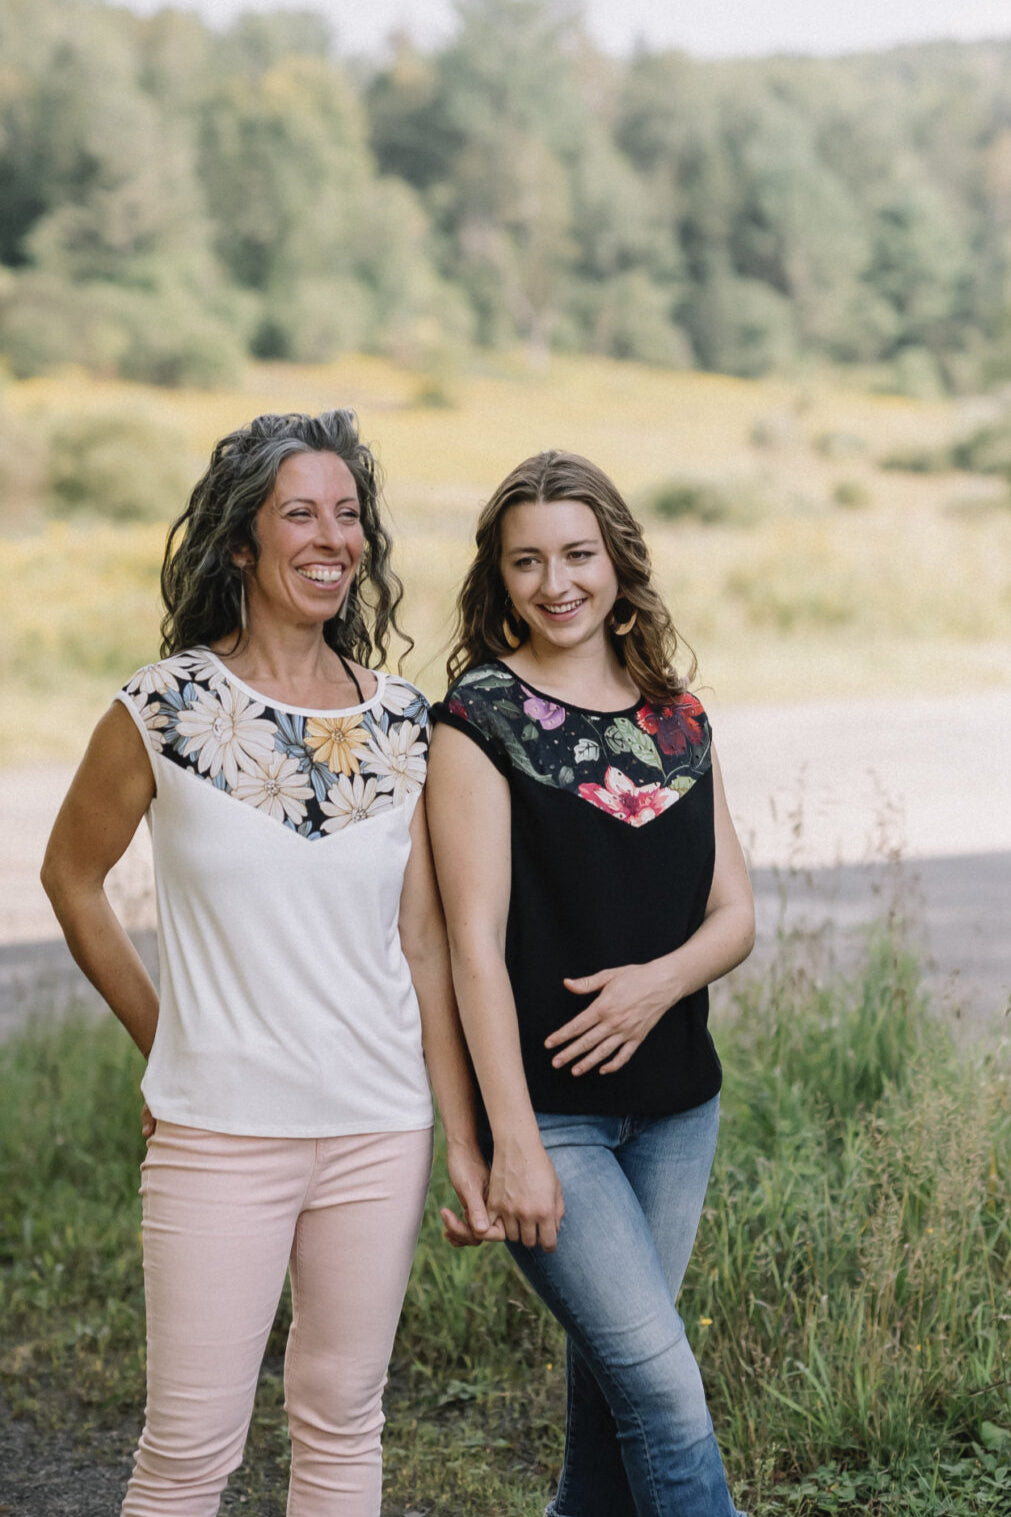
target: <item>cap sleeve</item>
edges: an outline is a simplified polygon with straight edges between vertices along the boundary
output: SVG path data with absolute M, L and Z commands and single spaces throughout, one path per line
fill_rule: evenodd
M 128 711 L 140 733 L 152 762 L 164 749 L 164 730 L 169 724 L 172 714 L 165 699 L 170 688 L 175 688 L 175 682 L 166 674 L 165 664 L 152 664 L 140 669 L 115 695 Z
M 442 722 L 463 733 L 478 745 L 499 771 L 508 778 L 513 771 L 516 742 L 513 728 L 518 709 L 514 698 L 516 681 L 509 671 L 492 666 L 482 666 L 468 672 L 452 685 L 444 700 L 435 704 L 432 709 L 433 722 Z

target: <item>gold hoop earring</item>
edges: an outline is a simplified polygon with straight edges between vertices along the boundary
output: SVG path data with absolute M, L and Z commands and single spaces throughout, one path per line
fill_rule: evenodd
M 523 643 L 522 633 L 515 628 L 510 612 L 512 608 L 512 602 L 507 597 L 506 610 L 502 620 L 502 635 L 508 647 L 515 652 Z M 524 626 L 520 622 L 520 627 Z
M 625 622 L 617 623 L 614 619 L 614 609 L 612 606 L 609 622 L 610 629 L 615 636 L 620 637 L 626 636 L 635 626 L 637 619 L 637 609 L 632 606 L 630 615 Z

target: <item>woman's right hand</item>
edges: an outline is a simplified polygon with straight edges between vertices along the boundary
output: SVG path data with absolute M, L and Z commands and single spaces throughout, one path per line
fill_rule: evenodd
M 554 1167 L 542 1143 L 496 1137 L 487 1197 L 487 1212 L 492 1223 L 500 1221 L 509 1240 L 531 1248 L 539 1245 L 547 1251 L 554 1251 L 565 1208 L 561 1185 Z

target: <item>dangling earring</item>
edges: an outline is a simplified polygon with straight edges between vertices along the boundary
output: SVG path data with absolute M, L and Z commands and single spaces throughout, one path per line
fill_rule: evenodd
M 619 623 L 615 621 L 614 616 L 617 599 L 609 617 L 609 627 L 613 634 L 618 637 L 626 636 L 635 626 L 637 619 L 637 611 L 636 607 L 631 607 L 631 613 L 626 621 Z
M 348 613 L 348 607 L 353 593 L 356 589 L 357 585 L 357 574 L 352 580 L 342 601 L 337 616 L 342 621 L 346 621 Z
M 523 643 L 523 637 L 514 624 L 514 620 L 511 614 L 513 608 L 511 600 L 507 595 L 505 613 L 502 620 L 502 635 L 509 648 L 515 652 Z M 521 621 L 520 627 L 524 626 Z
M 240 591 L 239 606 L 240 634 L 245 635 L 247 628 L 247 609 L 245 579 L 244 571 L 240 571 Z

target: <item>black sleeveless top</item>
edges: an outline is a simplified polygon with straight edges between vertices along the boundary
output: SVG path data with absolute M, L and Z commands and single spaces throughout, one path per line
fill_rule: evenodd
M 604 1076 L 593 1070 L 577 1078 L 567 1069 L 554 1070 L 544 1039 L 594 999 L 565 990 L 563 979 L 657 958 L 681 946 L 702 923 L 712 882 L 715 848 L 709 722 L 699 701 L 687 692 L 665 707 L 642 700 L 625 711 L 602 713 L 564 704 L 537 691 L 497 660 L 464 673 L 431 714 L 474 740 L 508 780 L 511 798 L 511 891 L 506 940 L 506 962 L 515 998 L 525 1072 L 535 1111 L 611 1115 L 668 1115 L 700 1105 L 720 1090 L 721 1068 L 708 1029 L 708 991 L 703 987 L 667 1010 L 623 1069 Z M 481 848 L 480 834 L 458 839 L 461 848 Z

